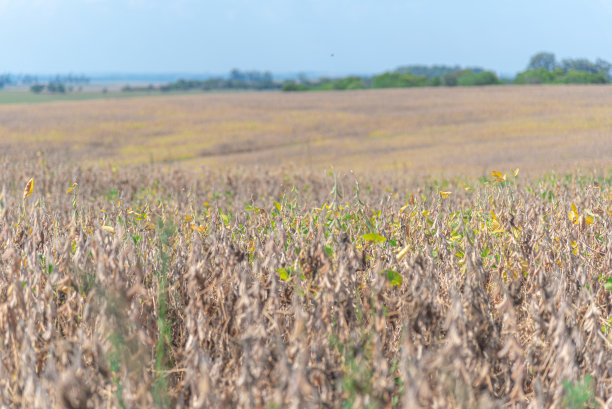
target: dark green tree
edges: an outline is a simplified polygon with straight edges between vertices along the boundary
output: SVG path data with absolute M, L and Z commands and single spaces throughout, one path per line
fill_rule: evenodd
M 554 73 L 544 68 L 537 69 L 533 69 L 522 72 L 517 75 L 514 80 L 515 84 L 525 85 L 530 84 L 541 84 L 550 83 L 554 82 L 555 77 Z
M 528 65 L 526 70 L 536 70 L 542 68 L 549 71 L 553 71 L 557 66 L 556 59 L 555 55 L 553 53 L 545 52 L 540 52 L 531 57 Z
M 610 71 L 612 68 L 612 64 L 609 62 L 600 58 L 598 58 L 595 63 L 598 68 L 598 72 L 604 74 L 609 81 L 610 78 Z
M 582 71 L 575 70 L 571 70 L 563 75 L 558 77 L 555 82 L 559 83 L 570 84 L 603 84 L 607 83 L 606 77 L 601 73 L 594 73 Z
M 441 85 L 446 86 L 457 86 L 458 84 L 458 79 L 461 74 L 461 71 L 455 71 L 453 72 L 444 74 L 441 78 Z
M 457 85 L 464 86 L 479 86 L 499 84 L 500 82 L 496 74 L 490 71 L 484 71 L 476 73 L 471 70 L 460 70 L 457 79 Z
M 66 93 L 66 88 L 63 83 L 57 82 L 49 82 L 46 88 L 51 93 L 59 93 L 63 94 Z
M 30 91 L 37 94 L 41 93 L 44 90 L 45 86 L 41 84 L 35 84 L 30 87 Z

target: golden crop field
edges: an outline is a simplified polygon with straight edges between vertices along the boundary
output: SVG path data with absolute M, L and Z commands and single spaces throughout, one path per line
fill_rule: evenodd
M 372 170 L 398 170 L 421 174 L 435 173 L 453 175 L 459 173 L 480 175 L 493 168 L 521 168 L 523 172 L 605 167 L 612 161 L 612 93 L 608 86 L 544 86 L 540 87 L 503 87 L 483 88 L 376 90 L 347 92 L 210 94 L 181 96 L 62 102 L 39 104 L 0 105 L 0 145 L 4 152 L 13 155 L 28 150 L 45 151 L 74 162 L 97 162 L 140 163 L 164 161 L 181 161 L 190 166 L 258 165 L 272 167 L 289 165 L 301 168 L 325 169 L 333 165 L 339 169 Z
M 612 180 L 609 173 L 612 129 L 612 94 L 607 87 L 505 87 L 290 94 L 270 93 L 217 94 L 0 106 L 0 335 L 0 408 L 406 408 L 604 408 L 612 406 Z

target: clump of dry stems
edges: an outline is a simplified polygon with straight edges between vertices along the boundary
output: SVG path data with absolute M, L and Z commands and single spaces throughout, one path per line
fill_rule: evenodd
M 0 407 L 46 408 L 149 407 L 335 408 L 598 407 L 612 406 L 612 290 L 607 286 L 612 268 L 612 200 L 609 180 L 583 176 L 471 181 L 415 181 L 366 176 L 241 171 L 196 172 L 154 165 L 122 168 L 53 165 L 36 158 L 25 163 L 0 162 Z M 23 194 L 30 177 L 34 182 L 31 194 Z

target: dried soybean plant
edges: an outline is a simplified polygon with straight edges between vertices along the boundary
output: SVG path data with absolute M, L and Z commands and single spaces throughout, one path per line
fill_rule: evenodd
M 612 199 L 609 180 L 590 176 L 552 176 L 526 181 L 496 172 L 478 181 L 412 181 L 373 175 L 333 177 L 292 171 L 192 171 L 158 165 L 120 168 L 55 165 L 34 159 L 23 164 L 0 163 L 0 406 L 31 408 L 156 407 L 330 408 L 511 407 L 603 407 L 612 405 L 612 288 L 611 235 Z

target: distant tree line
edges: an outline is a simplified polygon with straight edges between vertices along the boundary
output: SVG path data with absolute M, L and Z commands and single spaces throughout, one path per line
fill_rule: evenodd
M 421 65 L 408 65 L 399 67 L 395 70 L 369 77 L 353 76 L 338 78 L 326 78 L 310 79 L 301 75 L 297 80 L 275 81 L 269 72 L 232 70 L 227 77 L 218 77 L 205 80 L 180 80 L 157 87 L 162 91 L 215 90 L 273 90 L 280 89 L 284 91 L 349 90 L 380 88 L 482 86 L 510 83 L 520 84 L 571 83 L 608 83 L 610 79 L 609 71 L 612 67 L 610 63 L 600 59 L 593 63 L 585 59 L 565 59 L 558 63 L 552 53 L 538 53 L 531 58 L 526 70 L 520 73 L 512 80 L 502 80 L 492 71 L 477 67 L 463 68 L 459 66 L 435 65 L 431 66 Z M 123 91 L 143 91 L 143 88 L 126 87 Z
M 514 84 L 602 84 L 609 83 L 611 79 L 610 72 L 612 64 L 602 59 L 597 59 L 594 63 L 585 58 L 573 59 L 567 59 L 557 62 L 555 54 L 547 52 L 541 52 L 532 56 L 526 70 L 517 74 L 514 80 Z
M 41 84 L 35 84 L 30 87 L 30 91 L 37 94 L 41 93 L 44 91 L 55 94 L 64 94 L 68 91 L 72 91 L 72 87 L 66 87 L 66 85 L 60 82 L 52 81 L 45 85 Z
M 250 71 L 241 71 L 237 69 L 233 69 L 229 74 L 227 78 L 217 77 L 201 81 L 193 80 L 180 80 L 176 82 L 160 86 L 160 91 L 189 90 L 193 89 L 210 90 L 264 90 L 279 89 L 281 85 L 273 80 L 273 76 L 270 72 Z
M 402 66 L 395 70 L 371 77 L 360 77 L 352 76 L 336 79 L 323 78 L 318 80 L 285 81 L 281 90 L 288 91 L 333 90 L 342 90 L 376 88 L 434 87 L 439 86 L 477 86 L 494 85 L 506 83 L 523 84 L 605 84 L 611 81 L 610 71 L 612 64 L 599 58 L 594 63 L 585 58 L 573 59 L 567 59 L 557 62 L 553 53 L 542 52 L 532 56 L 526 70 L 517 74 L 514 80 L 501 81 L 494 72 L 475 67 L 463 68 L 456 66 L 434 65 L 435 66 L 415 65 Z
M 45 85 L 39 77 L 27 74 L 25 75 L 16 76 L 13 81 L 13 84 L 30 85 L 30 91 L 38 94 L 44 92 L 56 94 L 62 94 L 73 91 L 75 86 L 81 86 L 90 82 L 90 78 L 84 75 L 76 75 L 72 74 L 51 76 L 47 77 L 47 82 Z
M 286 91 L 329 90 L 341 90 L 379 88 L 433 87 L 440 86 L 478 86 L 500 84 L 500 80 L 495 73 L 478 68 L 470 68 L 462 69 L 456 66 L 434 66 L 430 67 L 419 65 L 401 67 L 394 71 L 387 72 L 371 77 L 364 77 L 352 76 L 336 79 L 323 78 L 318 80 L 285 81 L 281 90 Z
M 226 77 L 215 77 L 203 80 L 183 79 L 160 85 L 134 86 L 126 85 L 121 91 L 128 92 L 214 90 L 273 90 L 296 91 L 331 90 L 349 90 L 379 88 L 482 86 L 508 83 L 519 84 L 601 84 L 610 83 L 612 64 L 599 58 L 594 62 L 584 58 L 557 60 L 554 54 L 549 52 L 541 52 L 531 57 L 525 71 L 520 72 L 511 80 L 502 80 L 492 71 L 477 67 L 462 68 L 456 65 L 410 65 L 400 66 L 396 70 L 369 77 L 359 76 L 349 76 L 341 78 L 323 78 L 311 79 L 301 74 L 297 80 L 276 81 L 269 71 L 242 71 L 234 68 Z M 89 78 L 83 75 L 58 75 L 46 78 L 48 82 L 44 85 L 37 76 L 0 74 L 0 90 L 7 85 L 30 85 L 30 90 L 35 93 L 64 93 L 72 91 L 74 85 L 86 84 L 90 82 Z
M 424 76 L 431 79 L 431 78 L 442 77 L 446 74 L 449 74 L 463 70 L 460 66 L 434 65 L 430 66 L 424 65 L 407 65 L 405 66 L 401 66 L 396 69 L 396 72 L 403 74 L 408 73 L 412 74 L 416 76 Z M 481 68 L 475 67 L 467 67 L 465 69 L 470 70 L 477 74 L 485 70 Z
M 270 90 L 279 89 L 283 86 L 281 82 L 274 81 L 272 74 L 270 72 L 250 71 L 241 71 L 237 69 L 233 69 L 227 77 L 216 77 L 203 80 L 190 80 L 182 79 L 155 87 L 151 85 L 147 87 L 138 87 L 126 86 L 121 89 L 125 92 L 158 90 L 163 92 L 199 90 L 207 91 L 212 90 Z
M 21 85 L 31 86 L 38 90 L 44 81 L 40 80 L 36 75 L 24 74 L 16 75 L 8 73 L 4 74 L 0 74 L 0 89 L 10 85 L 18 86 Z M 46 81 L 51 85 L 51 89 L 57 90 L 63 88 L 66 93 L 66 86 L 87 84 L 91 81 L 86 75 L 79 75 L 69 74 L 67 75 L 46 76 Z M 43 85 L 43 89 L 47 87 Z M 62 87 L 59 86 L 61 83 Z
M 122 92 L 148 92 L 155 91 L 156 89 L 155 85 L 150 84 L 146 86 L 138 86 L 126 85 L 122 88 Z

